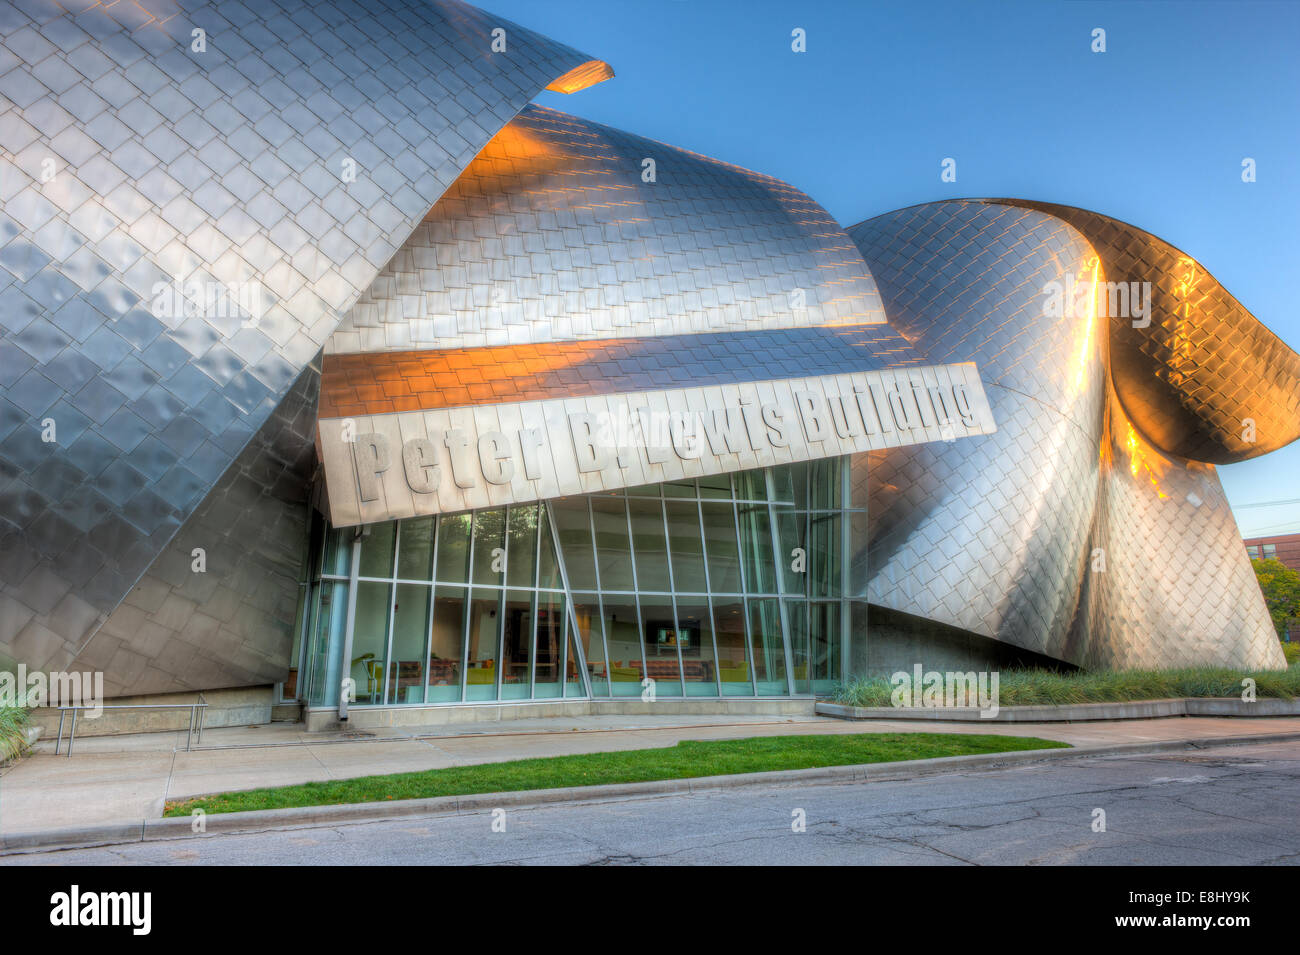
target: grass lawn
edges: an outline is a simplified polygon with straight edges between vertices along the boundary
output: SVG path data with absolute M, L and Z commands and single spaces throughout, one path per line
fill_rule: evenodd
M 1107 702 L 1127 702 L 1171 698 L 1242 697 L 1242 679 L 1249 677 L 1255 679 L 1257 697 L 1289 700 L 1300 697 L 1300 666 L 1285 670 L 1271 671 L 1240 671 L 1217 668 L 1198 668 L 1151 671 L 1078 672 L 1058 673 L 1045 670 L 1004 670 L 999 672 L 998 704 L 1002 707 L 1020 705 Z M 862 707 L 890 706 L 893 687 L 886 677 L 858 678 L 841 687 L 832 697 L 833 702 Z
M 682 741 L 672 747 L 540 758 L 241 791 L 167 802 L 164 816 L 187 816 L 196 808 L 212 813 L 531 790 L 896 761 L 963 755 L 1067 747 L 1064 743 L 1029 737 L 964 734 L 915 733 L 776 736 L 716 741 Z

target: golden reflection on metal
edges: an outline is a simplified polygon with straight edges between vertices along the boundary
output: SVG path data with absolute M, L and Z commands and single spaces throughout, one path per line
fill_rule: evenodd
M 583 90 L 611 78 L 615 75 L 609 64 L 600 60 L 594 59 L 573 68 L 549 84 L 546 89 L 551 91 L 569 94 Z
M 1098 252 L 1107 282 L 1148 284 L 1150 313 L 1142 320 L 1129 314 L 1108 316 L 1109 367 L 1116 395 L 1136 428 L 1154 447 L 1183 459 L 1220 464 L 1252 459 L 1300 438 L 1300 357 L 1259 321 L 1197 261 L 1161 239 L 1124 222 L 1075 207 L 1017 199 L 981 200 L 1045 212 L 1076 228 Z
M 1157 455 L 1152 454 L 1131 423 L 1126 423 L 1127 435 L 1124 445 L 1129 457 L 1130 464 L 1129 469 L 1131 475 L 1135 477 L 1142 476 L 1151 483 L 1159 499 L 1165 499 L 1169 496 L 1161 489 L 1159 472 L 1162 459 Z
M 1195 260 L 1187 256 L 1179 256 L 1174 272 L 1175 282 L 1174 288 L 1175 304 L 1171 311 L 1174 321 L 1168 360 L 1170 383 L 1181 389 L 1187 385 L 1194 372 L 1191 331 L 1194 304 L 1199 306 L 1204 297 L 1193 301 L 1199 277 Z
M 1076 363 L 1077 367 L 1071 397 L 1077 396 L 1084 389 L 1088 371 L 1094 359 L 1093 352 L 1095 331 L 1100 317 L 1098 307 L 1098 290 L 1101 277 L 1101 267 L 1099 257 L 1094 255 L 1087 260 L 1081 273 L 1089 288 L 1085 310 L 1085 319 L 1079 353 Z

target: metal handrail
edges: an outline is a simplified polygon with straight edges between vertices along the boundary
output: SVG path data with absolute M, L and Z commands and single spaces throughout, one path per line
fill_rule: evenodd
M 69 743 L 66 756 L 71 758 L 78 712 L 86 710 L 129 709 L 189 709 L 190 713 L 185 751 L 189 752 L 196 732 L 200 745 L 201 741 L 206 709 L 209 705 L 201 692 L 196 702 L 189 704 L 118 704 L 94 706 L 59 706 L 60 718 L 58 736 L 54 755 L 59 755 L 63 737 L 65 721 L 68 712 L 72 713 L 68 739 Z

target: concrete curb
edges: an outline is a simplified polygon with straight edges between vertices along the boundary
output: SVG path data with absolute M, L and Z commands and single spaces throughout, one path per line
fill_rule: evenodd
M 1175 698 L 1132 702 L 1010 706 L 1000 708 L 995 717 L 981 717 L 978 707 L 859 707 L 818 701 L 815 708 L 816 714 L 848 720 L 914 720 L 994 723 L 1107 721 L 1192 716 L 1251 717 L 1277 717 L 1300 716 L 1300 700 L 1262 699 L 1250 703 L 1234 698 Z
M 905 761 L 555 789 L 453 796 L 398 801 L 304 807 L 207 815 L 204 834 L 194 834 L 190 817 L 156 818 L 79 828 L 63 828 L 0 836 L 0 855 L 168 840 L 195 836 L 206 837 L 222 833 L 244 833 L 383 820 L 413 816 L 487 812 L 500 807 L 528 808 L 560 803 L 580 804 L 652 796 L 746 788 L 757 786 L 897 781 L 942 774 L 994 770 L 1010 766 L 1064 758 L 1089 758 L 1187 751 L 1214 747 L 1300 740 L 1300 732 L 1144 742 L 1102 746 L 1031 750 Z

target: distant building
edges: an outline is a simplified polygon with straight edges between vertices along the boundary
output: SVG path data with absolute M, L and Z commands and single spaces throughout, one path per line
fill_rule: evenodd
M 1243 541 L 1250 559 L 1276 559 L 1291 569 L 1300 572 L 1300 533 L 1246 539 Z
M 1244 543 L 1248 556 L 1252 559 L 1275 559 L 1291 569 L 1300 572 L 1300 533 L 1245 539 Z M 1295 619 L 1290 623 L 1289 636 L 1292 641 L 1300 641 L 1300 619 Z

